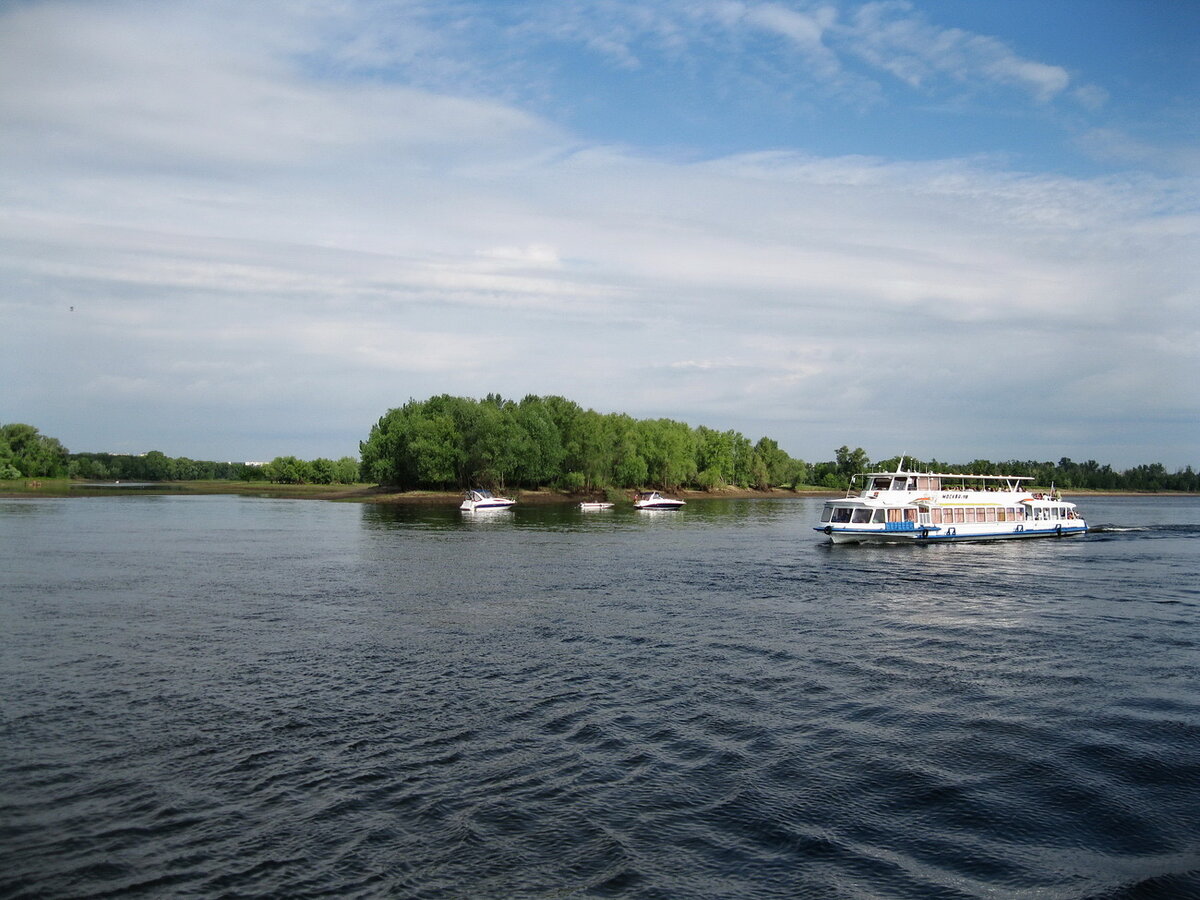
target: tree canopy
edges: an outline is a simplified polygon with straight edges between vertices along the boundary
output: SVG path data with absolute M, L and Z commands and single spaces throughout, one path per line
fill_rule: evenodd
M 554 486 L 574 491 L 655 486 L 664 488 L 736 486 L 762 488 L 793 484 L 804 479 L 807 467 L 781 450 L 775 441 L 765 437 L 755 445 L 737 431 L 717 431 L 664 418 L 639 420 L 623 414 L 600 414 L 559 396 L 527 396 L 517 403 L 492 394 L 481 400 L 441 395 L 422 401 L 413 400 L 383 415 L 360 446 L 364 479 L 405 489 L 466 487 L 477 484 L 500 488 Z
M 11 479 L 23 477 L 61 477 L 68 473 L 68 452 L 58 439 L 42 435 L 36 427 L 20 423 L 0 424 L 0 479 Z

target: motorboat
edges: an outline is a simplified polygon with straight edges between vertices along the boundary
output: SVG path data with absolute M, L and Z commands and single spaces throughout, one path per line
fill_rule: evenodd
M 605 510 L 614 508 L 614 503 L 603 501 L 584 501 L 579 504 L 580 509 L 584 511 L 594 511 Z
M 515 505 L 516 501 L 508 498 L 495 496 L 491 491 L 484 489 L 471 489 L 465 492 L 465 498 L 460 506 L 460 510 L 469 512 L 508 509 Z
M 853 476 L 845 498 L 826 501 L 816 530 L 828 536 L 833 543 L 845 543 L 981 541 L 1038 537 L 1061 537 L 1084 534 L 1089 528 L 1075 504 L 1063 500 L 1059 491 L 1032 492 L 1024 484 L 1033 480 L 1024 476 L 918 472 L 902 469 L 903 459 L 895 472 L 876 472 Z
M 634 508 L 642 510 L 669 510 L 678 509 L 685 505 L 685 501 L 664 496 L 656 491 L 644 491 L 638 493 L 634 501 Z

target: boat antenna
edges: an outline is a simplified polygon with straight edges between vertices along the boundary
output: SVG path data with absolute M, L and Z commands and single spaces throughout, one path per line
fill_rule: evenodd
M 903 471 L 903 465 L 906 455 L 901 455 L 896 471 L 897 475 Z

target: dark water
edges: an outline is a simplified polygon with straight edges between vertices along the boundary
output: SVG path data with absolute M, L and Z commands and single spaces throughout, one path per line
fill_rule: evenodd
M 125 497 L 0 503 L 0 897 L 169 897 L 1108 898 L 1200 897 L 1200 500 L 1084 499 L 1093 535 L 1065 540 L 927 547 L 828 547 L 810 529 L 818 501 L 710 501 L 662 515 L 531 507 L 469 520 L 457 512 L 226 497 Z

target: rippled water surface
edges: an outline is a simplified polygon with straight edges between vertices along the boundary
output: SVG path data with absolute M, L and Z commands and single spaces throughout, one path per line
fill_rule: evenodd
M 703 501 L 663 514 L 537 506 L 470 518 L 456 511 L 228 497 L 134 496 L 0 502 L 0 897 L 166 897 L 1111 898 L 1200 897 L 1200 501 L 1182 498 L 1083 498 L 1093 533 L 1084 538 L 934 547 L 829 547 L 812 529 L 817 500 Z

